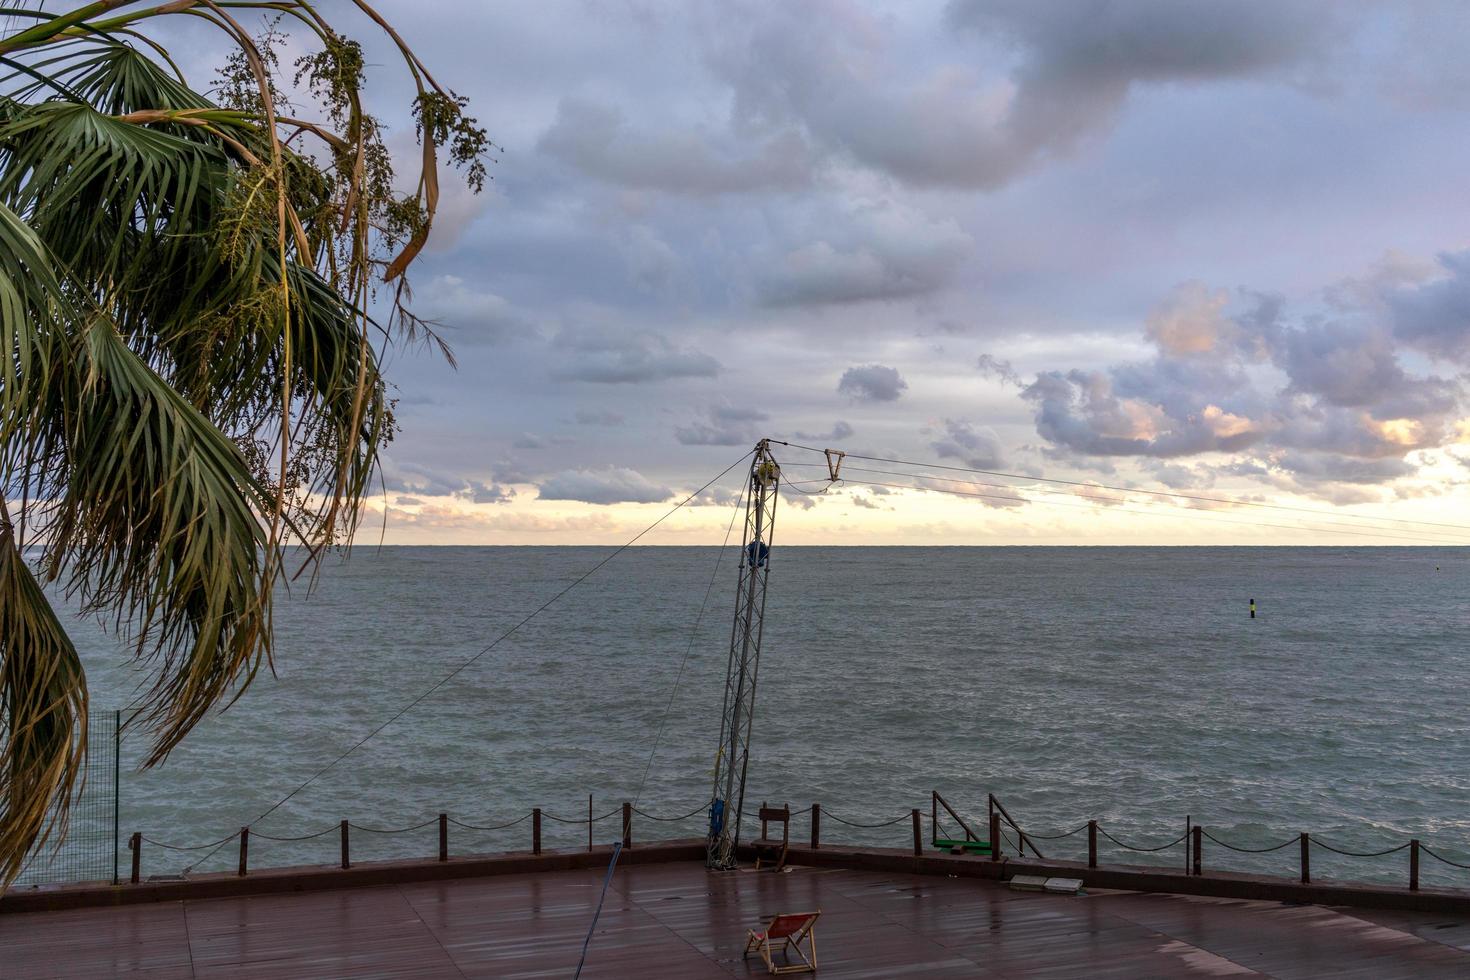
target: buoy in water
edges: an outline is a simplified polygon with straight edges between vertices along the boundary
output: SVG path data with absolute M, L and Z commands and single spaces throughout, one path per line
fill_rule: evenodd
M 1256 606 L 1254 598 L 1251 598 L 1249 602 L 1249 612 L 1252 619 L 1256 618 Z

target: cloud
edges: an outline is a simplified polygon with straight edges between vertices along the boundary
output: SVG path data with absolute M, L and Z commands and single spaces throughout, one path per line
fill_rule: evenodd
M 931 443 L 931 447 L 940 458 L 954 458 L 963 460 L 968 466 L 978 469 L 996 469 L 1004 465 L 1004 455 L 999 438 L 992 428 L 987 427 L 975 428 L 968 420 L 946 418 L 944 422 L 945 437 Z
M 531 323 L 504 298 L 490 291 L 476 288 L 457 275 L 438 275 L 415 291 L 414 310 L 433 323 L 437 331 L 455 347 L 495 344 L 532 338 L 537 334 Z
M 1436 358 L 1455 363 L 1463 367 L 1470 366 L 1470 249 L 1460 252 L 1443 254 L 1438 257 L 1439 275 L 1430 281 L 1419 284 L 1398 286 L 1385 291 L 1384 298 L 1391 312 L 1395 337 L 1400 340 Z
M 668 499 L 674 494 L 670 488 L 656 484 L 634 470 L 620 467 L 610 467 L 600 470 L 570 470 L 554 475 L 537 485 L 539 499 L 576 501 L 602 505 L 621 503 L 657 503 Z
M 384 489 L 404 494 L 395 499 L 398 506 L 413 506 L 423 504 L 422 496 L 445 497 L 458 497 L 478 503 L 507 503 L 516 495 L 513 489 L 495 484 L 488 484 L 447 474 L 411 462 L 399 464 L 388 462 L 384 468 Z
M 568 445 L 574 441 L 571 437 L 559 435 L 543 435 L 525 431 L 515 438 L 511 445 L 513 449 L 532 450 L 539 450 Z
M 888 200 L 863 203 L 835 220 L 825 216 L 818 237 L 791 249 L 765 270 L 757 286 L 760 302 L 771 307 L 834 304 L 910 298 L 935 292 L 949 283 L 974 247 L 974 240 L 950 217 L 934 219 L 916 209 Z
M 794 127 L 746 140 L 701 124 L 665 123 L 665 128 L 634 129 L 618 107 L 588 99 L 568 97 L 559 102 L 556 119 L 539 140 L 537 149 L 590 176 L 622 186 L 696 195 L 750 192 L 771 189 L 797 189 L 811 182 L 814 163 L 813 153 L 804 135 Z M 659 118 L 640 108 L 640 119 Z
M 622 332 L 606 330 L 567 329 L 558 334 L 552 344 L 552 376 L 557 379 L 606 384 L 633 384 L 659 382 L 673 379 L 714 377 L 719 371 L 719 362 L 707 354 L 676 345 L 660 334 L 648 331 Z
M 1341 486 L 1380 484 L 1410 476 L 1419 470 L 1409 454 L 1451 442 L 1467 396 L 1465 380 L 1412 371 L 1403 358 L 1415 348 L 1450 360 L 1459 354 L 1453 339 L 1468 321 L 1457 321 L 1456 289 L 1465 270 L 1454 257 L 1441 257 L 1443 276 L 1410 286 L 1393 276 L 1378 292 L 1334 287 L 1324 298 L 1340 314 L 1330 319 L 1317 314 L 1286 320 L 1280 300 L 1242 291 L 1233 311 L 1230 295 L 1194 282 L 1180 285 L 1147 319 L 1144 332 L 1157 351 L 1152 361 L 1119 363 L 1102 369 L 1044 370 L 1021 394 L 1033 406 L 1036 430 L 1056 451 L 1088 457 L 1138 457 L 1165 461 L 1216 453 L 1233 456 L 1233 472 L 1273 481 L 1280 479 L 1336 500 L 1355 497 Z M 1160 478 L 1188 485 L 1190 470 L 1159 469 Z
M 1304 5 L 1261 2 L 1221 4 L 1208 0 L 1150 0 L 1132 3 L 1037 3 L 1032 0 L 955 0 L 946 19 L 951 32 L 972 45 L 966 59 L 913 58 L 914 39 L 898 36 L 890 17 L 850 2 L 829 1 L 796 5 L 722 4 L 710 16 L 708 62 L 735 91 L 736 120 L 770 131 L 799 127 L 813 145 L 839 158 L 916 185 L 995 189 L 1048 162 L 1071 154 L 1089 137 L 1111 128 L 1134 85 L 1283 75 L 1318 55 L 1334 18 L 1331 11 Z M 1010 65 L 1009 74 L 984 68 L 990 65 Z
M 676 427 L 675 434 L 678 443 L 688 445 L 738 446 L 754 444 L 761 435 L 757 423 L 768 421 L 769 415 L 755 409 L 717 405 L 709 407 L 702 413 L 703 417 L 695 420 L 688 425 Z
M 860 402 L 889 402 L 897 400 L 908 387 L 906 382 L 895 368 L 877 364 L 849 367 L 840 378 L 837 388 L 838 393 Z
M 625 424 L 625 418 L 622 414 L 609 411 L 579 410 L 574 413 L 573 420 L 577 425 L 612 427 Z
M 469 481 L 467 489 L 461 492 L 460 496 L 475 503 L 508 503 L 517 495 L 513 488 L 503 486 L 498 483 L 487 484 L 476 481 Z
M 976 366 L 983 377 L 995 378 L 1003 383 L 1023 388 L 1026 384 L 1015 370 L 1010 361 L 997 358 L 987 353 L 979 356 Z
M 845 421 L 837 420 L 829 431 L 820 433 L 814 433 L 799 431 L 792 433 L 796 438 L 821 442 L 842 442 L 852 437 L 854 433 L 853 427 Z

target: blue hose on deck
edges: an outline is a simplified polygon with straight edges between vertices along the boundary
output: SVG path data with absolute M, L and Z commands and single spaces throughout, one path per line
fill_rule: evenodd
M 616 865 L 622 849 L 622 842 L 618 841 L 614 846 L 613 852 L 597 907 L 591 924 L 583 945 L 575 976 L 579 978 L 586 960 L 590 940 L 595 930 Z

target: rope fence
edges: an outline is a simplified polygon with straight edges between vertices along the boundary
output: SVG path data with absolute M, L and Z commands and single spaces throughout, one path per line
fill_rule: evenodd
M 991 836 L 1023 855 L 1022 844 L 1030 845 L 1033 840 L 1057 840 L 1074 836 L 1084 830 L 1088 831 L 1087 867 L 1093 869 L 1098 867 L 1098 836 L 1123 850 L 1135 853 L 1158 853 L 1184 844 L 1184 873 L 1200 877 L 1203 873 L 1203 843 L 1206 839 L 1228 851 L 1253 855 L 1274 853 L 1296 845 L 1298 852 L 1298 875 L 1301 883 L 1310 884 L 1312 880 L 1311 855 L 1314 848 L 1339 856 L 1356 859 L 1377 859 L 1409 851 L 1408 890 L 1418 892 L 1420 885 L 1420 855 L 1425 854 L 1452 868 L 1470 871 L 1470 864 L 1457 862 L 1437 853 L 1417 838 L 1375 850 L 1356 850 L 1334 844 L 1305 832 L 1278 843 L 1260 847 L 1245 846 L 1221 839 L 1187 816 L 1185 833 L 1165 843 L 1145 846 L 1122 841 L 1093 820 L 1075 830 L 1056 834 L 1034 834 L 1021 828 L 1005 813 L 1005 822 L 1017 832 L 1014 839 L 1001 824 L 1002 807 L 991 795 Z M 954 811 L 935 792 L 934 815 L 936 837 L 938 832 L 938 813 L 941 802 L 952 815 Z M 994 851 L 993 858 L 998 859 L 1000 854 Z
M 1060 841 L 1087 834 L 1087 867 L 1097 869 L 1099 838 L 1124 851 L 1141 854 L 1156 854 L 1184 845 L 1184 874 L 1203 875 L 1203 846 L 1205 841 L 1235 854 L 1262 855 L 1275 853 L 1297 845 L 1300 882 L 1310 883 L 1312 849 L 1351 859 L 1379 859 L 1409 850 L 1409 890 L 1418 891 L 1421 853 L 1450 868 L 1470 871 L 1470 864 L 1457 861 L 1415 839 L 1374 850 L 1356 850 L 1304 833 L 1260 848 L 1228 841 L 1188 818 L 1185 833 L 1159 844 L 1128 842 L 1091 820 L 1072 829 L 1054 833 L 1033 833 L 1021 827 L 992 795 L 987 840 L 935 792 L 931 803 L 931 844 L 954 854 L 989 854 L 991 860 L 1001 861 L 1007 854 L 1046 861 L 1034 843 Z M 418 823 L 398 828 L 369 826 L 345 820 L 316 832 L 292 836 L 269 835 L 245 827 L 210 843 L 188 845 L 163 842 L 135 832 L 127 843 L 132 853 L 132 883 L 140 882 L 143 845 L 183 854 L 220 848 L 237 840 L 239 848 L 238 875 L 248 874 L 248 847 L 251 838 L 278 843 L 299 843 L 339 834 L 341 868 L 351 868 L 350 836 L 353 831 L 379 836 L 392 836 L 417 832 L 438 824 L 439 861 L 449 861 L 449 827 L 482 833 L 506 831 L 529 821 L 532 825 L 532 854 L 542 854 L 543 822 L 587 828 L 587 850 L 594 850 L 593 824 L 621 816 L 621 848 L 631 848 L 633 817 L 657 823 L 680 823 L 708 813 L 711 804 L 703 802 L 683 813 L 663 815 L 644 810 L 627 801 L 601 814 L 593 813 L 590 796 L 587 816 L 570 817 L 537 808 L 507 821 L 485 825 L 460 820 L 443 813 Z M 804 817 L 810 826 L 810 848 L 819 849 L 821 818 L 862 831 L 882 830 L 911 822 L 914 856 L 923 855 L 922 812 L 917 808 L 889 819 L 853 818 L 812 803 L 809 809 L 784 808 L 790 822 Z M 965 831 L 962 840 L 940 839 L 940 831 L 956 825 Z M 741 809 L 742 820 L 760 820 L 761 809 Z M 950 819 L 941 820 L 941 805 Z

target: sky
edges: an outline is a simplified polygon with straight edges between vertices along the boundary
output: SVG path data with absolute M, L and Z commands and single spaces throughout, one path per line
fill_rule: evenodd
M 739 458 L 761 436 L 907 461 L 1297 507 L 1294 512 L 1054 485 L 1045 492 L 974 487 L 973 482 L 1042 486 L 944 470 L 968 485 L 864 473 L 862 479 L 991 494 L 965 497 L 856 483 L 783 497 L 778 540 L 804 544 L 1406 544 L 1441 540 L 1425 522 L 1470 525 L 1470 179 L 1470 62 L 1463 57 L 1470 7 L 1462 3 L 961 0 L 893 3 L 610 0 L 524 4 L 386 0 L 377 6 L 503 148 L 479 197 L 448 175 L 435 235 L 414 276 L 416 312 L 440 322 L 459 368 L 426 350 L 399 350 L 390 361 L 400 427 L 360 543 L 596 544 L 624 541 Z M 323 8 L 371 52 L 371 86 L 399 151 L 412 151 L 402 74 L 371 27 L 335 0 Z M 730 522 L 740 466 L 644 542 L 717 544 Z M 789 482 L 821 478 L 822 456 L 777 446 Z M 1400 519 L 1382 538 L 1351 531 L 1353 513 Z

